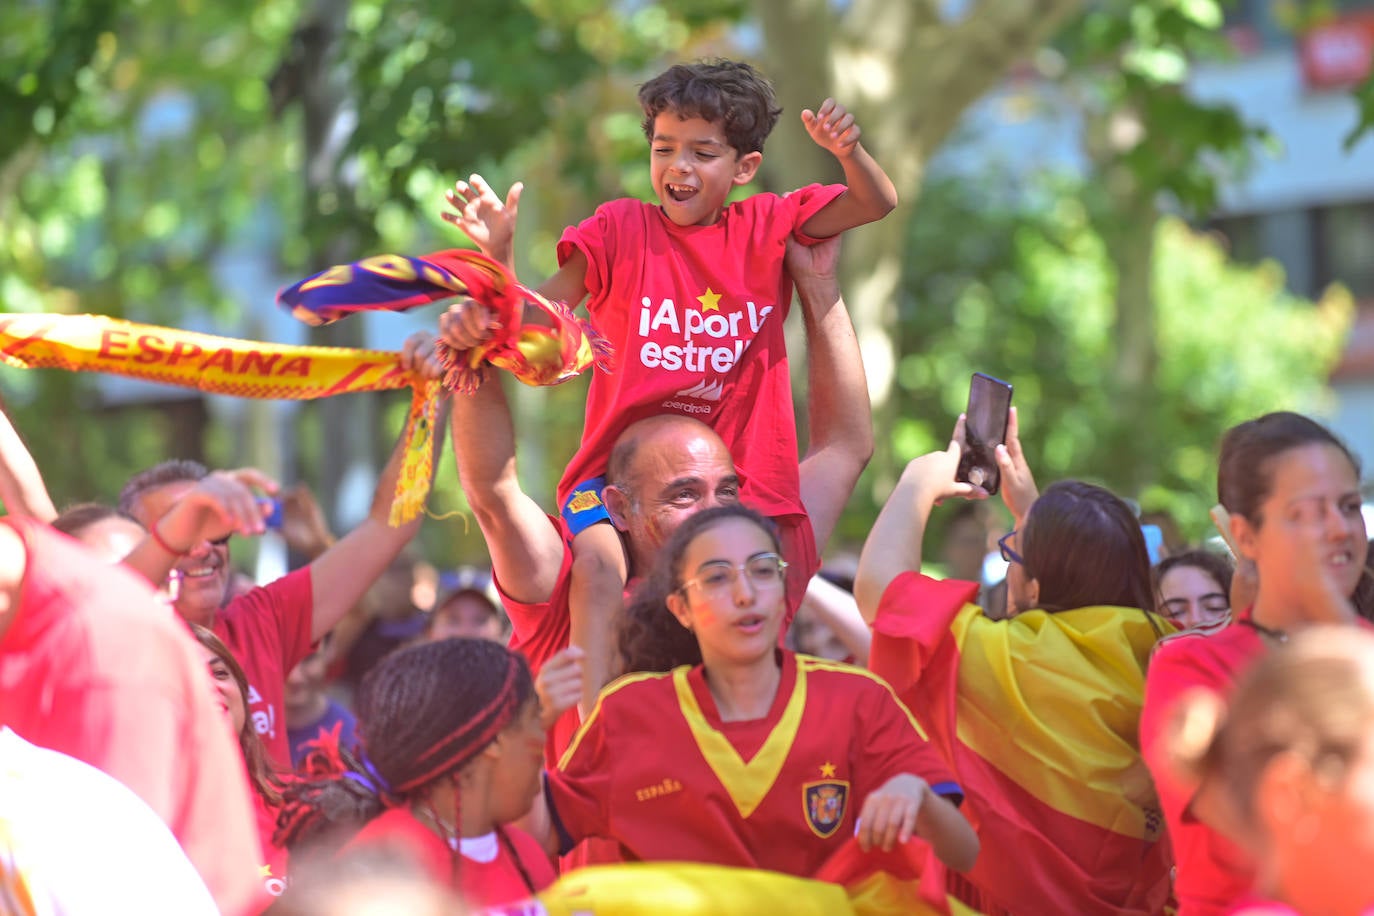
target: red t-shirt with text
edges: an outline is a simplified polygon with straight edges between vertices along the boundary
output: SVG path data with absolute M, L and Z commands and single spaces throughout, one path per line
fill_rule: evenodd
M 764 192 L 726 206 L 716 224 L 678 227 L 655 205 L 623 198 L 599 206 L 592 217 L 565 231 L 556 251 L 561 265 L 578 249 L 587 257 L 588 310 L 594 326 L 615 348 L 613 371 L 592 374 L 581 447 L 568 466 L 557 489 L 560 507 L 578 482 L 604 474 L 614 440 L 632 423 L 655 414 L 678 413 L 695 417 L 713 428 L 729 448 L 742 479 L 745 502 L 770 517 L 801 512 L 796 434 L 783 325 L 792 301 L 792 282 L 783 265 L 787 238 L 813 243 L 799 228 L 845 190 L 842 185 L 809 185 L 784 197 Z

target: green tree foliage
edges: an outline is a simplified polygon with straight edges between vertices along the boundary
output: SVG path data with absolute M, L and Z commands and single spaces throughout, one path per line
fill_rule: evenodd
M 738 0 L 695 0 L 667 8 L 586 0 L 478 0 L 460 7 L 428 0 L 254 0 L 226 5 L 192 0 L 34 0 L 0 10 L 0 310 L 103 313 L 176 326 L 215 326 L 251 335 L 215 266 L 231 250 L 271 250 L 286 276 L 307 272 L 320 257 L 354 258 L 384 250 L 421 251 L 461 242 L 436 218 L 443 186 L 480 168 L 499 180 L 520 162 L 538 169 L 520 176 L 561 190 L 583 189 L 575 214 L 588 213 L 604 177 L 606 138 L 624 147 L 630 124 L 585 101 L 614 81 L 617 116 L 631 106 L 637 69 L 741 12 Z M 0 370 L 0 386 L 61 501 L 109 496 L 130 471 L 171 453 L 199 455 L 219 464 L 256 458 L 227 430 L 174 423 L 163 410 L 102 415 L 91 377 Z M 320 463 L 342 457 L 344 438 L 312 416 L 301 431 L 324 441 L 304 444 L 299 453 Z M 580 405 L 572 391 L 557 418 L 574 442 Z M 345 410 L 344 420 L 363 426 L 362 411 Z M 394 427 L 387 427 L 375 451 L 388 448 Z M 547 450 L 548 464 L 566 457 L 560 448 Z
M 1123 411 L 1107 381 L 1114 371 L 1114 280 L 1105 249 L 1077 183 L 1045 184 L 1025 203 L 990 177 L 984 181 L 937 181 L 926 187 L 924 218 L 913 223 L 904 283 L 898 378 L 902 410 L 891 439 L 902 462 L 944 443 L 966 401 L 970 373 L 981 370 L 1014 383 L 1025 449 L 1041 483 L 1074 476 L 1100 482 L 1154 510 L 1172 511 L 1192 539 L 1206 536 L 1207 508 L 1215 502 L 1215 447 L 1225 427 L 1265 411 L 1280 409 L 1317 410 L 1323 406 L 1327 377 L 1339 355 L 1354 309 L 1347 292 L 1332 288 L 1316 304 L 1286 293 L 1281 269 L 1271 262 L 1252 267 L 1231 263 L 1220 240 L 1171 217 L 1158 222 L 1152 270 L 1156 300 L 1155 345 L 1160 357 L 1143 416 Z M 1139 467 L 1148 469 L 1141 486 L 1134 482 Z
M 1350 150 L 1365 136 L 1374 130 L 1374 73 L 1355 91 L 1355 98 L 1358 105 L 1358 119 L 1355 126 L 1345 139 L 1344 144 L 1346 150 Z
M 907 207 L 848 241 L 849 293 L 882 398 L 897 380 L 879 447 L 898 446 L 876 476 L 889 479 L 896 461 L 942 438 L 974 367 L 1011 376 L 1043 442 L 1042 473 L 1086 472 L 1141 492 L 1196 494 L 1197 474 L 1167 477 L 1149 449 L 1124 453 L 1139 429 L 1172 444 L 1180 426 L 1164 406 L 1176 356 L 1165 348 L 1172 290 L 1188 252 L 1151 250 L 1176 243 L 1178 227 L 1153 229 L 1160 200 L 1202 210 L 1256 132 L 1225 109 L 1199 107 L 1179 89 L 1191 61 L 1219 53 L 1217 0 L 974 0 L 955 18 L 936 0 L 895 5 L 877 0 L 699 0 L 670 4 L 591 0 L 477 0 L 459 7 L 430 0 L 261 0 L 217 5 L 198 0 L 37 0 L 0 10 L 0 300 L 6 310 L 92 311 L 176 324 L 209 314 L 229 324 L 234 306 L 208 269 L 220 254 L 245 241 L 273 248 L 287 273 L 304 272 L 334 243 L 347 258 L 382 250 L 417 251 L 460 242 L 436 218 L 438 195 L 450 181 L 480 170 L 502 189 L 523 178 L 521 271 L 532 280 L 551 272 L 555 234 L 609 195 L 648 192 L 633 86 L 669 58 L 739 53 L 732 27 L 743 18 L 759 29 L 764 45 L 745 54 L 764 59 L 789 111 L 768 149 L 769 187 L 780 190 L 827 177 L 793 120 L 831 91 L 858 111 L 866 142 L 894 176 Z M 986 199 L 986 181 L 923 192 L 927 164 L 971 104 L 1031 60 L 1087 114 L 1084 144 L 1097 168 L 1091 188 L 1040 187 L 1040 206 L 1023 210 Z M 166 449 L 165 420 L 95 417 L 87 378 L 4 373 L 0 379 L 44 466 L 57 467 L 71 496 L 109 495 L 106 484 Z M 578 433 L 584 382 L 516 398 L 537 408 L 522 423 L 522 469 L 533 492 L 548 492 Z M 1245 323 L 1265 344 L 1308 341 L 1293 365 L 1295 398 L 1312 397 L 1327 351 L 1281 316 L 1301 309 L 1275 287 L 1249 287 L 1265 318 Z M 1148 341 L 1136 390 L 1150 413 L 1121 407 L 1121 318 Z M 1228 291 L 1257 276 L 1210 261 L 1196 269 Z M 301 430 L 307 458 L 332 452 L 330 433 L 314 417 Z M 1278 358 L 1264 355 L 1246 391 L 1268 391 Z M 212 429 L 208 444 L 211 460 L 231 461 L 237 444 Z M 857 499 L 848 529 L 860 534 L 874 507 Z M 1123 288 L 1145 293 L 1150 309 L 1122 308 Z M 461 507 L 445 475 L 438 509 Z M 1237 416 L 1265 399 L 1237 393 Z M 321 130 L 339 110 L 347 113 L 334 137 Z M 1143 285 L 1122 251 L 1147 265 Z M 1181 447 L 1205 424 L 1200 420 L 1176 437 Z M 1237 348 L 1209 337 L 1227 360 Z M 1112 225 L 1145 230 L 1113 238 Z
M 1148 390 L 1157 357 L 1152 348 L 1153 294 L 1149 286 L 1153 226 L 1161 207 L 1204 213 L 1214 202 L 1219 183 L 1230 177 L 1263 131 L 1245 123 L 1229 106 L 1198 103 L 1183 88 L 1193 62 L 1223 55 L 1223 0 L 981 0 L 954 5 L 925 0 L 895 5 L 879 2 L 828 3 L 823 0 L 755 0 L 773 76 L 792 112 L 832 92 L 856 110 L 866 144 L 894 178 L 902 204 L 890 218 L 856 232 L 846 246 L 844 276 L 861 337 L 878 424 L 892 424 L 903 405 L 894 400 L 896 369 L 906 352 L 892 346 L 900 338 L 896 308 L 908 222 L 927 220 L 922 201 L 928 167 L 969 109 L 988 93 L 1004 88 L 1009 74 L 1032 104 L 1054 109 L 1059 118 L 1072 111 L 1093 179 L 1089 210 L 1109 252 L 1116 288 L 1117 355 L 1110 383 L 1124 402 Z M 797 154 L 764 163 L 789 188 L 825 173 L 813 152 L 800 142 Z M 894 480 L 898 462 L 886 439 L 879 437 L 873 463 L 880 481 Z

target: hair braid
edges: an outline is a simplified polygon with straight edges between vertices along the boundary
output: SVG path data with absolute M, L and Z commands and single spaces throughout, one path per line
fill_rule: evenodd
M 492 742 L 534 696 L 533 682 L 523 657 L 489 640 L 456 638 L 413 646 L 391 653 L 364 678 L 357 699 L 358 733 L 363 761 L 341 752 L 342 765 L 330 767 L 327 778 L 294 786 L 278 824 L 278 838 L 306 844 L 331 827 L 360 827 L 387 807 L 419 797 L 433 783 L 460 770 Z

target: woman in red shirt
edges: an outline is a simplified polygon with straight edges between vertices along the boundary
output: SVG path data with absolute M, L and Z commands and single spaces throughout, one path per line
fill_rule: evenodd
M 533 683 L 525 659 L 498 644 L 482 639 L 450 639 L 407 647 L 389 655 L 364 678 L 356 701 L 361 758 L 325 746 L 306 762 L 307 778 L 286 790 L 287 800 L 277 835 L 294 852 L 344 840 L 339 867 L 345 869 L 351 853 L 397 852 L 423 869 L 434 882 L 456 889 L 473 907 L 495 906 L 530 897 L 554 880 L 551 863 L 536 841 L 510 823 L 528 812 L 540 789 L 544 737 Z
M 1230 911 L 1236 916 L 1277 916 L 1302 913 L 1356 916 L 1374 911 L 1374 873 L 1366 866 L 1374 855 L 1374 635 L 1346 627 L 1311 627 L 1264 655 L 1241 678 L 1228 701 L 1211 691 L 1196 690 L 1180 700 L 1178 716 L 1170 723 L 1167 742 L 1173 762 L 1204 787 L 1197 800 L 1257 857 L 1267 900 L 1242 903 Z
M 1160 643 L 1151 659 L 1140 729 L 1141 747 L 1160 796 L 1177 865 L 1175 887 L 1179 916 L 1220 916 L 1250 892 L 1256 876 L 1248 854 L 1226 838 L 1192 802 L 1200 785 L 1170 768 L 1164 736 L 1181 696 L 1192 688 L 1207 688 L 1225 697 L 1243 669 L 1295 631 L 1312 622 L 1352 622 L 1358 619 L 1349 601 L 1363 577 L 1367 549 L 1358 462 L 1326 428 L 1304 416 L 1283 412 L 1266 415 L 1231 428 L 1223 439 L 1219 461 L 1218 497 L 1230 516 L 1231 533 L 1244 559 L 1254 562 L 1259 580 L 1255 602 L 1248 608 L 1236 608 L 1233 624 L 1212 636 L 1188 630 Z
M 261 873 L 265 891 L 274 898 L 280 896 L 287 885 L 288 850 L 272 843 L 277 814 L 282 803 L 282 781 L 273 770 L 268 760 L 266 748 L 247 716 L 249 701 L 249 684 L 244 670 L 224 643 L 210 629 L 191 623 L 191 632 L 201 646 L 202 659 L 206 663 L 217 701 L 232 729 L 243 757 L 253 798 L 255 819 L 263 854 Z

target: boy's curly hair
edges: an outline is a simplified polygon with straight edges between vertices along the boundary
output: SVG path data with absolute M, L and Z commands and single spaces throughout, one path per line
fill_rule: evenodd
M 696 117 L 721 124 L 727 141 L 739 155 L 762 151 L 764 143 L 781 114 L 771 83 L 750 64 L 723 59 L 716 59 L 676 65 L 641 86 L 638 96 L 644 113 L 643 129 L 647 138 L 652 142 L 655 118 L 666 110 L 684 118 Z

